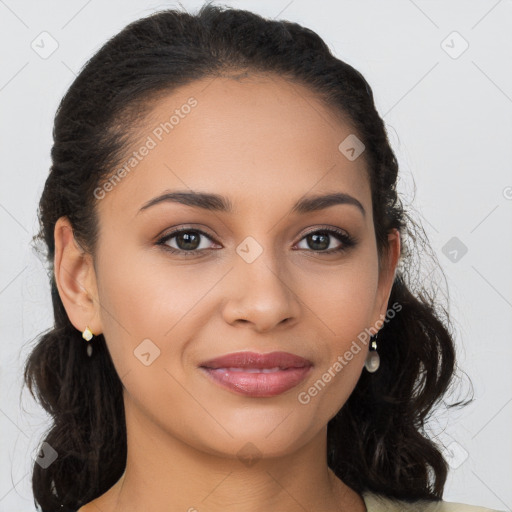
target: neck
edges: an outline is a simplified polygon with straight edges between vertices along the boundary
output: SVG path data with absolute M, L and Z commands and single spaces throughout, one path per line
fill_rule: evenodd
M 321 510 L 325 512 L 365 512 L 366 508 L 361 497 L 343 482 L 328 468 L 326 458 L 326 428 L 298 450 L 279 457 L 265 458 L 264 454 L 253 451 L 254 456 L 230 457 L 211 454 L 196 449 L 170 435 L 147 418 L 132 421 L 127 410 L 127 460 L 125 472 L 115 485 L 93 503 L 104 512 L 139 512 L 143 510 L 154 512 L 174 511 L 199 512 L 206 510 L 210 512 L 266 512 L 271 509 L 286 512 L 303 512 L 307 510 Z

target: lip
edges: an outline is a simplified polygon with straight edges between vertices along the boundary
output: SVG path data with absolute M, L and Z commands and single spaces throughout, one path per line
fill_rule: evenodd
M 265 354 L 247 351 L 241 352 L 233 353 L 209 360 L 200 364 L 201 367 L 216 369 L 219 368 L 230 368 L 269 369 L 277 367 L 281 369 L 296 368 L 302 368 L 308 366 L 312 366 L 312 362 L 304 358 L 288 352 L 273 352 Z
M 225 388 L 240 394 L 253 397 L 270 397 L 278 395 L 298 385 L 310 372 L 313 366 L 312 362 L 299 356 L 285 352 L 274 352 L 266 354 L 251 352 L 238 352 L 219 357 L 200 364 L 200 369 L 204 372 L 215 382 Z

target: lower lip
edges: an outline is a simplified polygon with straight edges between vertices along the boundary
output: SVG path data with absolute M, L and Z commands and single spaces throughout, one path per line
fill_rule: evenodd
M 247 396 L 256 397 L 270 397 L 278 395 L 294 387 L 306 378 L 312 367 L 312 366 L 297 368 L 291 368 L 270 373 L 252 373 L 240 371 L 231 371 L 227 369 L 216 369 L 201 367 L 213 380 L 222 386 L 233 391 Z

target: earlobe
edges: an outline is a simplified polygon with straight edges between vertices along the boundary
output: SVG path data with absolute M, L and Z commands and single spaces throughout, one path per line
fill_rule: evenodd
M 96 334 L 101 332 L 101 325 L 99 317 L 99 312 L 95 274 L 91 255 L 82 249 L 74 238 L 72 226 L 67 217 L 60 217 L 56 223 L 54 233 L 55 246 L 54 265 L 55 280 L 62 302 L 71 322 L 81 333 L 87 325 Z

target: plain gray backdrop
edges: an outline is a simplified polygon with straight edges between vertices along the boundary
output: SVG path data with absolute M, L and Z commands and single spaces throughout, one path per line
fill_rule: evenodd
M 473 382 L 475 402 L 461 410 L 440 410 L 431 423 L 432 434 L 443 446 L 451 467 L 444 499 L 512 511 L 512 371 L 512 271 L 512 1 L 328 0 L 243 0 L 220 2 L 268 16 L 297 22 L 318 32 L 337 56 L 359 70 L 370 84 L 400 165 L 399 190 L 406 205 L 416 210 L 447 279 L 450 312 L 455 323 L 459 364 Z M 0 235 L 0 313 L 2 350 L 0 360 L 0 511 L 26 512 L 34 509 L 31 491 L 31 468 L 40 438 L 48 426 L 48 417 L 21 386 L 23 363 L 37 336 L 53 324 L 48 280 L 44 265 L 29 243 L 37 230 L 36 208 L 50 165 L 52 122 L 58 103 L 83 65 L 107 40 L 132 21 L 160 9 L 179 6 L 177 2 L 121 0 L 24 1 L 0 0 L 0 36 L 2 63 L 0 70 L 1 140 Z M 442 278 L 426 266 L 420 279 L 442 282 Z M 182 0 L 181 6 L 194 12 L 203 2 Z

